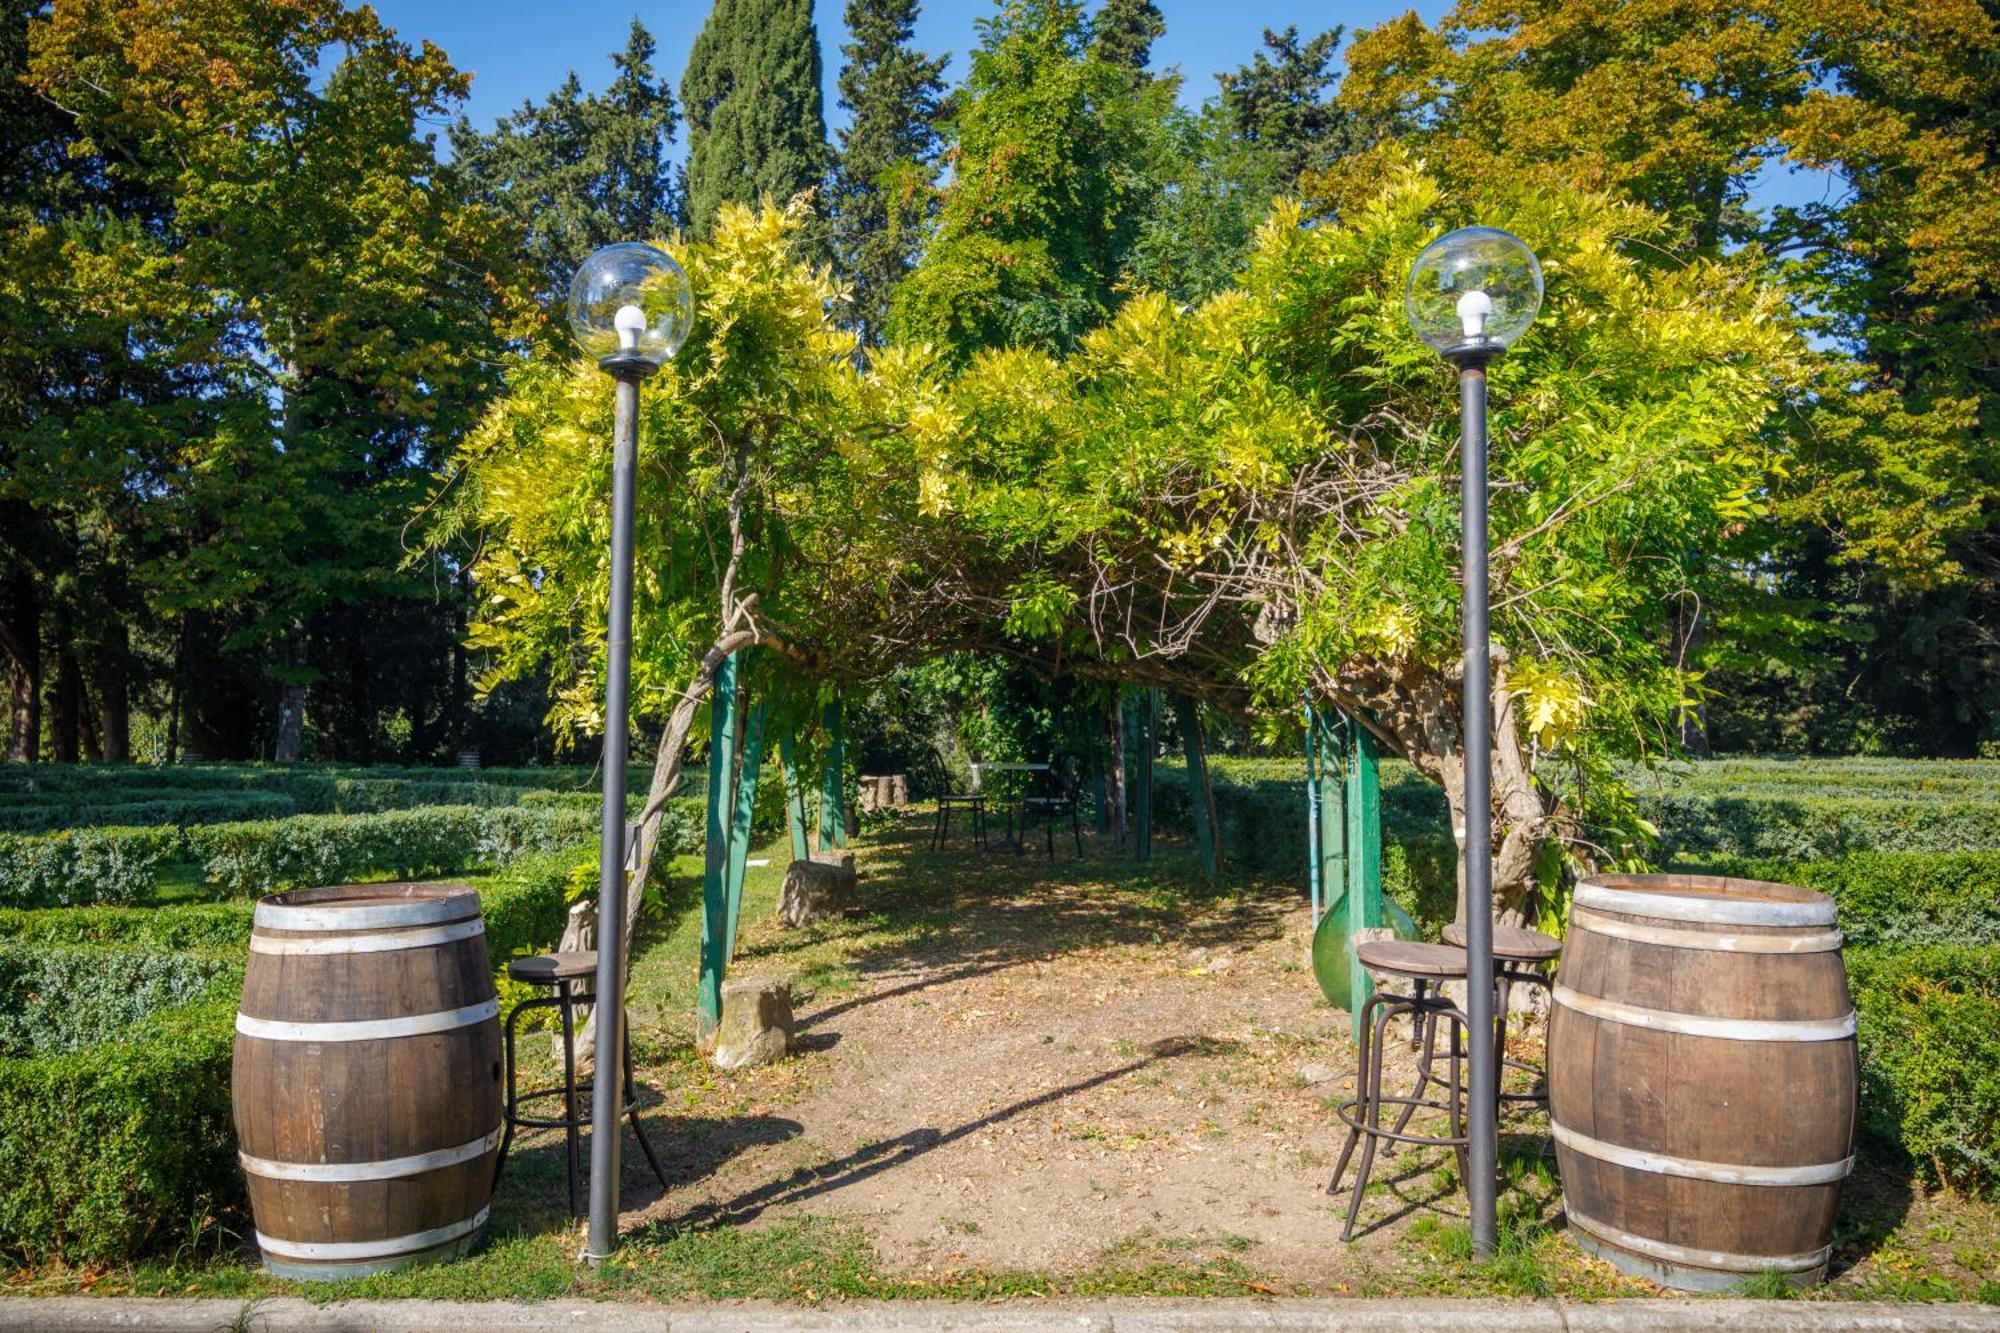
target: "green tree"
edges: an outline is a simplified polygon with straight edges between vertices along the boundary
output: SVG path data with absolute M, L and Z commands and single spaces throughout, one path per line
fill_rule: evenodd
M 585 94 L 574 70 L 541 104 L 527 103 L 482 134 L 462 116 L 450 129 L 455 171 L 473 195 L 501 209 L 520 230 L 548 297 L 564 291 L 576 265 L 593 250 L 616 241 L 667 236 L 683 220 L 679 187 L 669 154 L 678 126 L 678 112 L 669 84 L 652 73 L 656 44 L 644 25 L 634 18 L 625 49 L 612 57 L 618 75 L 602 94 Z
M 1166 20 L 1153 0 L 1105 0 L 1091 22 L 1092 54 L 1098 60 L 1142 70 L 1150 65 L 1152 44 L 1166 32 Z
M 688 124 L 689 153 L 686 174 L 687 219 L 697 235 L 710 234 L 725 202 L 753 204 L 765 196 L 781 202 L 822 184 L 828 164 L 819 42 L 810 0 L 717 0 L 692 48 L 682 77 L 681 96 Z
M 1580 181 L 1657 208 L 1674 226 L 1658 242 L 1671 258 L 1710 257 L 1752 244 L 1794 295 L 1793 310 L 1856 357 L 1823 363 L 1816 391 L 1781 428 L 1797 431 L 1793 468 L 1778 478 L 1754 573 L 1679 636 L 1683 648 L 1708 657 L 1736 715 L 1722 720 L 1724 738 L 1755 743 L 1872 744 L 1960 753 L 1982 738 L 1999 741 L 2000 645 L 1987 628 L 2000 613 L 2000 473 L 1992 460 L 2000 375 L 1988 332 L 2000 317 L 2000 275 L 1985 237 L 2000 225 L 2000 197 L 1986 184 L 1996 153 L 2000 21 L 1976 0 L 1921 7 L 1845 0 L 1771 0 L 1749 7 L 1701 2 L 1646 9 L 1609 3 L 1512 6 L 1464 0 L 1433 29 L 1409 15 L 1359 38 L 1339 101 L 1365 123 L 1395 127 L 1452 179 L 1497 189 L 1515 181 Z M 1754 209 L 1755 183 L 1780 160 L 1830 173 L 1826 201 L 1800 208 Z M 1317 184 L 1337 208 L 1369 198 L 1381 148 L 1338 161 Z M 1765 724 L 1802 710 L 1807 732 Z
M 1152 173 L 1166 151 L 1164 129 L 1177 85 L 1173 78 L 1134 78 L 1131 67 L 1091 57 L 1090 29 L 1078 0 L 1007 0 L 995 15 L 980 21 L 981 40 L 949 124 L 955 151 L 953 179 L 942 190 L 939 221 L 921 263 L 896 294 L 891 326 L 901 338 L 933 344 L 960 358 L 982 346 L 1013 345 L 1066 348 L 1106 316 L 1155 187 Z
M 417 121 L 451 112 L 467 83 L 435 47 L 406 44 L 367 11 L 320 0 L 280 8 L 235 0 L 137 9 L 59 2 L 31 27 L 30 78 L 69 117 L 70 152 L 109 163 L 108 172 L 152 201 L 149 213 L 104 217 L 70 257 L 71 309 L 113 323 L 156 314 L 177 341 L 158 349 L 171 389 L 145 413 L 114 393 L 98 417 L 61 437 L 110 466 L 119 455 L 149 469 L 127 487 L 152 547 L 148 561 L 125 570 L 149 608 L 198 653 L 252 662 L 260 724 L 235 723 L 228 748 L 299 757 L 311 739 L 325 752 L 370 753 L 385 704 L 371 694 L 383 667 L 419 659 L 407 644 L 376 643 L 356 609 L 432 599 L 431 580 L 401 570 L 402 532 L 431 468 L 475 417 L 495 384 L 499 349 L 530 326 L 515 238 L 490 211 L 454 196 Z M 450 609 L 417 618 L 432 670 L 450 662 Z M 312 685 L 335 678 L 354 724 L 328 730 L 342 711 L 307 709 Z M 217 676 L 181 662 L 175 675 Z M 62 418 L 43 415 L 44 436 Z
M 910 46 L 919 7 L 916 0 L 849 0 L 844 17 L 853 40 L 842 48 L 846 61 L 839 78 L 841 106 L 851 114 L 851 124 L 843 129 L 831 200 L 833 241 L 839 269 L 850 284 L 853 315 L 865 347 L 879 342 L 886 326 L 892 291 L 914 265 L 931 204 L 941 138 L 937 125 L 943 105 L 945 57 L 928 57 Z
M 1333 66 L 1345 29 L 1338 25 L 1301 42 L 1296 25 L 1279 32 L 1264 29 L 1261 49 L 1246 66 L 1218 76 L 1221 103 L 1235 135 L 1270 163 L 1269 184 L 1282 191 L 1292 191 L 1306 171 L 1324 168 L 1334 152 L 1341 148 L 1345 118 L 1334 97 L 1339 77 Z

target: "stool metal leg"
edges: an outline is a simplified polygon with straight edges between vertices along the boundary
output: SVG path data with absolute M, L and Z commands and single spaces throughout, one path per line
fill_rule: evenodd
M 1401 1111 L 1392 1131 L 1399 1135 L 1405 1132 L 1419 1102 L 1423 1099 L 1430 1084 L 1439 1082 L 1432 1073 L 1435 1044 L 1437 1015 L 1434 1009 L 1423 1007 L 1413 1012 L 1413 1023 L 1417 1025 L 1416 1035 L 1419 1041 L 1418 1076 L 1409 1101 Z M 1422 1007 L 1427 991 L 1427 983 L 1421 979 L 1414 983 L 1414 1000 Z M 1393 1140 L 1388 1150 L 1393 1155 L 1399 1147 Z
M 572 1218 L 580 1216 L 578 1205 L 578 1184 L 581 1174 L 581 1154 L 574 1044 L 574 998 L 571 982 L 565 980 L 558 983 L 559 1009 L 563 1035 L 568 1200 Z
M 1379 1140 L 1382 1051 L 1394 1005 L 1384 1005 L 1379 1008 L 1373 1024 L 1375 1057 L 1366 1071 L 1369 1085 L 1365 1111 L 1368 1129 L 1363 1136 L 1362 1153 L 1341 1237 L 1344 1243 L 1350 1241 L 1357 1220 Z
M 503 1107 L 503 1136 L 495 1163 L 493 1183 L 497 1187 L 510 1150 L 518 1113 L 518 1103 L 516 1083 L 516 1024 L 523 1007 L 518 1004 L 509 1014 L 503 1026 L 503 1040 L 506 1080 L 506 1089 Z
M 1367 1072 L 1370 1066 L 1371 1042 L 1371 1018 L 1373 1009 L 1385 1002 L 1382 992 L 1378 992 L 1365 1001 L 1360 1028 L 1360 1043 L 1356 1076 L 1356 1093 L 1365 1101 Z M 1350 1123 L 1349 1131 L 1332 1177 L 1326 1189 L 1327 1194 L 1336 1194 L 1362 1132 L 1357 1124 Z

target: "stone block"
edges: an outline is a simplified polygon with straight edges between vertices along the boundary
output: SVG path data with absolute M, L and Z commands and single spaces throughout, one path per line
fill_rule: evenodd
M 747 977 L 724 981 L 721 994 L 721 1016 L 710 1058 L 718 1069 L 730 1070 L 774 1062 L 788 1055 L 795 1030 L 789 981 L 769 978 Z
M 797 927 L 844 914 L 855 905 L 858 880 L 851 853 L 820 853 L 808 860 L 793 860 L 787 870 L 777 904 L 777 916 L 786 926 Z

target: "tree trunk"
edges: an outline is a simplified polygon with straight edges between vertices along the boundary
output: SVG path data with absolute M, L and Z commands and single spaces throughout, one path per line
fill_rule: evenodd
M 39 596 L 31 575 L 20 569 L 9 580 L 5 619 L 0 619 L 0 650 L 6 654 L 9 698 L 9 721 L 6 758 L 12 762 L 35 763 L 40 756 L 42 670 Z
M 1685 670 L 1700 657 L 1706 635 L 1706 623 L 1698 600 L 1691 594 L 1685 594 L 1677 600 L 1675 620 L 1675 647 L 1677 668 Z M 1682 712 L 1680 720 L 1680 739 L 1682 747 L 1688 754 L 1701 758 L 1709 757 L 1710 750 L 1706 721 L 1706 705 L 1701 703 Z
M 281 689 L 277 725 L 277 732 L 273 758 L 278 763 L 297 763 L 301 758 L 304 708 L 306 703 L 306 685 L 295 677 L 304 671 L 307 653 L 305 624 L 296 618 L 291 624 L 287 638 L 288 678 Z
M 128 622 L 114 610 L 114 619 L 101 646 L 102 658 L 96 673 L 102 755 L 105 762 L 124 763 L 130 760 L 130 634 Z
M 639 852 L 636 868 L 628 875 L 623 939 L 628 969 L 631 945 L 657 849 L 664 810 L 680 779 L 683 751 L 699 705 L 707 698 L 716 672 L 730 654 L 757 641 L 753 631 L 733 631 L 719 639 L 703 658 L 692 681 L 675 702 L 658 745 L 647 800 L 640 819 Z M 559 949 L 566 951 L 588 948 L 596 933 L 595 903 L 586 911 L 571 911 Z M 577 1036 L 576 1058 L 581 1068 L 594 1053 L 596 1027 L 594 1010 Z
M 470 595 L 470 571 L 467 567 L 459 572 L 453 610 L 452 668 L 447 727 L 449 752 L 453 755 L 466 747 L 466 722 L 468 710 L 468 656 L 465 645 L 467 622 L 467 605 Z
M 66 611 L 59 609 L 55 621 L 56 674 L 52 691 L 51 737 L 54 763 L 73 764 L 78 761 L 83 695 L 81 675 L 70 641 L 70 620 Z

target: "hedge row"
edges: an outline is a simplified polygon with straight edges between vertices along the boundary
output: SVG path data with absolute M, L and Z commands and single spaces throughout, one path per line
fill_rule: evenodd
M 2000 947 L 1963 945 L 1897 949 L 1850 949 L 1846 962 L 1858 1015 L 1861 1058 L 1861 1130 L 1873 1143 L 1908 1156 L 1931 1180 L 1989 1196 L 2000 1192 Z
M 214 997 L 233 988 L 240 971 L 219 955 L 144 949 L 34 943 L 0 939 L 0 1058 L 69 1052 L 96 1045 L 158 1010 Z
M 229 1114 L 234 1000 L 217 999 L 157 1012 L 111 1041 L 74 1052 L 22 1059 L 0 1058 L 0 1250 L 26 1261 L 116 1261 L 163 1242 L 191 1238 L 242 1193 Z
M 291 792 L 295 785 L 324 779 L 391 780 L 418 782 L 461 782 L 522 788 L 584 789 L 596 784 L 596 770 L 588 766 L 468 770 L 448 767 L 315 765 L 242 764 L 152 766 L 132 764 L 58 765 L 6 765 L 0 768 L 0 798 L 118 790 L 147 791 L 158 789 L 258 789 Z M 642 790 L 650 777 L 650 767 L 632 766 L 627 784 Z
M 1947 852 L 2000 849 L 2000 800 L 1972 801 L 1714 795 L 1675 793 L 1641 798 L 1640 807 L 1661 831 L 1658 855 L 1665 860 L 1726 856 L 1812 861 L 1870 852 Z
M 1971 944 L 2000 947 L 2000 851 L 1941 853 L 1857 853 L 1834 859 L 1804 862 L 1772 859 L 1725 858 L 1676 868 L 1793 884 L 1829 894 L 1838 906 L 1840 925 L 1851 947 Z
M 71 800 L 0 806 L 0 831 L 35 833 L 89 826 L 184 826 L 233 821 L 282 818 L 299 812 L 296 800 L 281 792 L 250 791 L 230 793 L 161 795 L 158 799 L 104 804 L 77 804 Z
M 236 987 L 251 925 L 250 903 L 0 912 L 0 1005 L 15 991 L 35 987 L 44 1016 L 71 1025 L 65 1030 L 13 1035 L 13 1050 L 32 1045 L 44 1054 L 0 1060 L 0 1253 L 30 1261 L 125 1261 L 155 1246 L 189 1239 L 243 1199 L 228 1101 Z M 567 886 L 576 868 L 592 859 L 588 847 L 524 856 L 480 886 L 489 950 L 494 960 L 554 944 L 565 922 Z M 34 973 L 31 957 L 61 958 Z
M 459 872 L 481 862 L 509 860 L 523 852 L 563 846 L 587 839 L 597 825 L 588 811 L 510 807 L 442 806 L 365 815 L 303 815 L 277 820 L 175 828 L 100 828 L 39 835 L 0 834 L 0 905 L 49 907 L 91 903 L 141 903 L 150 899 L 161 865 L 178 860 L 197 863 L 207 883 L 229 893 L 250 894 L 299 885 L 334 883 L 366 876 L 414 878 Z

